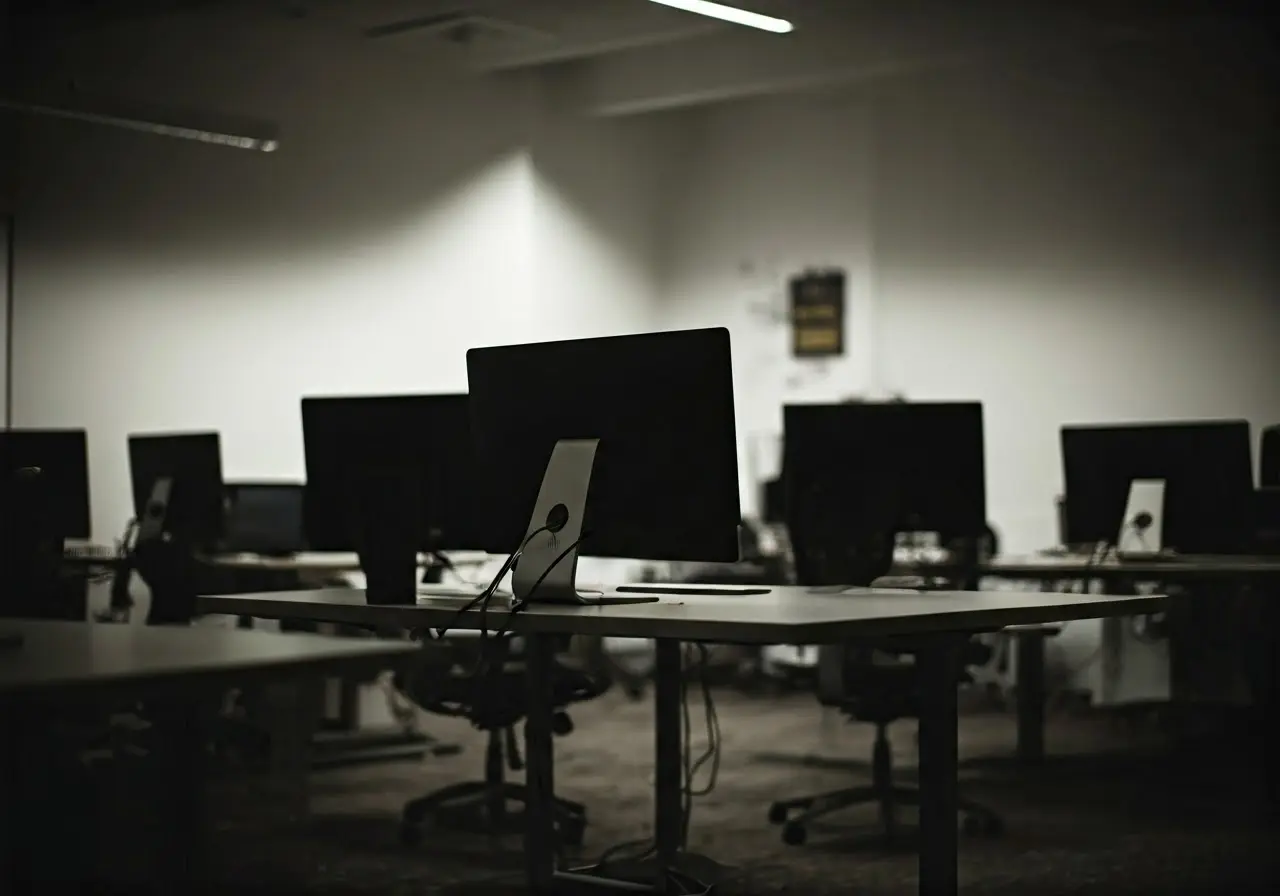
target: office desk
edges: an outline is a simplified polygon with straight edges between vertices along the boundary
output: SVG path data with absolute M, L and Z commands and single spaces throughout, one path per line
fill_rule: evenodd
M 1109 581 L 1132 579 L 1178 583 L 1210 579 L 1246 578 L 1251 580 L 1280 577 L 1280 558 L 1235 556 L 1187 556 L 1174 560 L 1106 560 L 1092 563 L 1085 557 L 1033 556 L 995 557 L 980 566 L 979 575 L 1008 579 L 1062 579 L 1085 578 Z
M 1028 580 L 1038 582 L 1043 589 L 1052 589 L 1069 580 L 1098 580 L 1109 586 L 1125 582 L 1157 582 L 1163 585 L 1187 585 L 1229 581 L 1252 583 L 1280 581 L 1280 558 L 1225 555 L 1184 556 L 1174 560 L 1149 559 L 1120 561 L 1114 558 L 1093 562 L 1084 556 L 1029 555 L 996 557 L 979 566 L 979 576 L 1010 580 Z M 1018 650 L 1017 672 L 1019 761 L 1035 763 L 1044 759 L 1043 739 L 1044 695 L 1043 685 L 1044 637 L 1029 629 L 1014 634 Z
M 317 768 L 336 767 L 387 761 L 419 761 L 427 755 L 451 755 L 461 750 L 457 744 L 444 743 L 425 733 L 391 720 L 370 721 L 367 707 L 373 693 L 369 684 L 356 679 L 334 677 L 327 683 L 324 715 L 325 729 L 318 734 L 312 753 Z M 329 587 L 338 584 L 348 584 L 345 577 L 362 572 L 359 557 L 355 552 L 302 552 L 291 555 L 275 556 L 246 553 L 224 553 L 203 555 L 200 559 L 207 567 L 227 575 L 215 588 L 220 591 L 253 592 Z M 323 634 L 342 634 L 326 625 Z M 251 627 L 251 620 L 241 618 L 241 627 Z
M 147 701 L 149 712 L 173 737 L 159 766 L 167 823 L 157 852 L 162 858 L 168 890 L 189 889 L 206 884 L 204 758 L 206 744 L 200 730 L 204 707 L 218 705 L 227 689 L 344 671 L 382 669 L 417 652 L 413 644 L 207 628 L 181 628 L 82 623 L 0 620 L 0 632 L 18 632 L 24 641 L 19 647 L 0 646 L 0 711 L 5 731 L 0 750 L 12 753 L 0 757 L 1 795 L 26 792 L 37 805 L 42 800 L 24 757 L 39 754 L 53 708 L 91 709 L 123 702 Z M 54 862 L 66 844 L 44 843 L 18 845 L 20 831 L 7 831 L 0 839 L 0 871 L 16 862 L 39 862 L 34 850 L 48 850 Z M 24 813 L 0 811 L 21 824 Z M 18 855 L 3 855 L 11 848 Z
M 530 688 L 525 750 L 530 799 L 526 845 L 528 882 L 536 892 L 555 892 L 557 880 L 577 876 L 558 871 L 549 800 L 553 792 L 551 665 L 558 636 L 571 635 L 650 638 L 656 640 L 655 708 L 655 881 L 667 881 L 666 872 L 688 867 L 681 852 L 682 808 L 682 641 L 817 644 L 902 635 L 916 655 L 922 682 L 920 729 L 921 834 L 919 891 L 930 896 L 957 892 L 957 680 L 961 651 L 970 632 L 995 630 L 1014 625 L 1155 612 L 1162 598 L 1005 592 L 894 592 L 852 589 L 844 593 L 817 593 L 801 587 L 778 587 L 764 595 L 672 596 L 655 603 L 600 607 L 536 605 L 510 619 L 505 611 L 489 609 L 489 628 L 508 627 L 525 638 Z M 423 598 L 416 607 L 367 606 L 362 591 L 341 590 L 201 598 L 202 612 L 244 614 L 420 629 L 441 626 L 474 629 L 481 623 L 478 611 L 460 613 L 458 603 Z
M 256 554 L 212 554 L 199 557 L 202 562 L 219 568 L 244 571 L 296 573 L 301 576 L 333 576 L 360 572 L 361 568 L 358 556 L 354 553 L 340 552 L 331 553 L 317 552 L 305 552 L 286 556 L 272 556 Z

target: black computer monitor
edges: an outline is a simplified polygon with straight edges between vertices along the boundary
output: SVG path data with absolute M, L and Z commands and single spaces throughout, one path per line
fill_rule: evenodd
M 391 486 L 404 495 L 406 512 L 414 518 L 412 536 L 423 553 L 478 549 L 478 541 L 472 520 L 476 509 L 467 393 L 429 395 L 308 397 L 301 401 L 305 462 L 304 530 L 309 549 L 320 551 L 358 551 L 362 547 L 357 520 L 363 503 L 377 487 L 374 478 L 397 480 L 404 487 Z
M 57 528 L 59 537 L 88 540 L 91 536 L 90 499 L 86 431 L 82 429 L 10 429 L 0 431 L 0 481 L 10 482 L 19 469 L 31 467 L 41 469 L 43 491 L 48 495 L 49 524 Z M 4 489 L 0 489 L 0 516 L 9 518 L 10 509 L 5 504 L 3 496 Z
M 533 536 L 517 565 L 512 585 L 519 598 L 599 602 L 600 595 L 579 595 L 573 582 L 578 538 L 583 555 L 716 562 L 735 562 L 739 555 L 740 504 L 730 337 L 727 329 L 716 328 L 472 349 L 467 354 L 472 430 L 480 495 L 482 548 L 493 553 L 511 554 L 548 522 L 565 524 L 553 535 Z
M 155 485 L 162 479 L 170 480 L 171 490 L 164 522 L 166 532 L 193 547 L 214 548 L 223 534 L 225 510 L 219 434 L 215 432 L 194 433 L 133 434 L 128 437 L 129 462 L 135 519 L 143 520 Z
M 1249 422 L 1240 420 L 1065 426 L 1060 432 L 1065 491 L 1066 540 L 1068 544 L 1117 543 L 1122 528 L 1131 485 L 1134 480 L 1164 480 L 1165 486 L 1161 524 L 1163 547 L 1187 554 L 1239 553 L 1249 543 L 1254 496 L 1252 444 Z
M 1280 425 L 1273 425 L 1265 428 L 1261 434 L 1259 445 L 1259 485 L 1264 488 L 1280 488 Z
M 819 522 L 853 521 L 879 531 L 935 532 L 945 539 L 982 537 L 987 517 L 983 407 L 979 402 L 852 403 L 787 405 L 784 409 L 783 473 L 788 513 L 816 513 Z
M 306 549 L 303 527 L 303 484 L 286 482 L 237 482 L 226 482 L 226 524 L 221 546 L 224 551 L 279 556 L 295 554 Z
M 778 477 L 764 481 L 760 487 L 761 507 L 761 518 L 763 522 L 775 525 L 784 524 L 786 520 L 786 505 L 785 500 L 786 484 L 784 479 L 780 474 Z

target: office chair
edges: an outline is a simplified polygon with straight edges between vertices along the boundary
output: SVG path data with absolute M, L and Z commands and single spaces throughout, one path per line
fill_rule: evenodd
M 405 845 L 418 845 L 429 823 L 477 834 L 504 835 L 523 832 L 523 809 L 512 810 L 510 804 L 525 804 L 529 796 L 526 785 L 506 781 L 504 772 L 524 770 L 515 727 L 527 716 L 527 673 L 518 651 L 513 650 L 512 639 L 491 639 L 482 647 L 478 639 L 453 639 L 427 658 L 411 677 L 398 678 L 395 685 L 426 712 L 465 718 L 488 735 L 483 780 L 453 784 L 410 802 L 403 809 L 401 839 Z M 601 696 L 610 686 L 610 680 L 558 664 L 554 672 L 553 733 L 562 737 L 572 732 L 573 724 L 564 707 Z M 586 824 L 586 807 L 579 803 L 555 797 L 553 813 L 562 845 L 581 846 Z M 487 663 L 488 673 L 475 674 L 481 649 L 494 652 Z
M 918 788 L 895 784 L 888 726 L 899 719 L 918 717 L 919 690 L 915 665 L 888 642 L 882 648 L 830 646 L 819 649 L 817 697 L 822 705 L 840 709 L 849 719 L 875 725 L 870 785 L 842 789 L 826 793 L 777 801 L 769 808 L 769 822 L 782 826 L 782 840 L 789 845 L 801 845 L 806 841 L 808 824 L 824 816 L 851 807 L 870 804 L 878 806 L 882 833 L 887 843 L 896 835 L 896 809 L 900 806 L 918 806 Z M 1003 820 L 988 808 L 963 799 L 958 803 L 965 832 L 995 836 L 1003 831 Z M 974 643 L 973 656 L 965 655 L 968 666 L 986 646 Z
M 876 729 L 869 786 L 853 787 L 826 793 L 776 801 L 769 807 L 769 823 L 781 825 L 783 841 L 791 846 L 805 843 L 808 823 L 840 810 L 866 804 L 878 805 L 885 841 L 892 841 L 896 831 L 896 807 L 918 805 L 918 789 L 894 783 L 888 726 L 899 719 L 918 718 L 919 690 L 915 666 L 899 639 L 869 646 L 825 646 L 819 649 L 816 694 L 820 704 L 841 710 L 851 720 L 871 723 Z M 878 511 L 874 504 L 864 507 L 860 517 L 824 513 L 796 519 L 791 526 L 797 580 L 803 585 L 843 587 L 860 585 L 888 587 L 920 587 L 925 579 L 913 577 L 890 577 L 896 533 L 894 526 L 882 523 L 892 515 Z M 1002 821 L 993 811 L 963 799 L 959 806 L 966 831 L 996 835 L 1003 829 Z M 971 640 L 964 656 L 963 667 L 987 662 L 992 654 L 990 646 Z M 957 687 L 968 675 L 962 672 L 957 676 Z

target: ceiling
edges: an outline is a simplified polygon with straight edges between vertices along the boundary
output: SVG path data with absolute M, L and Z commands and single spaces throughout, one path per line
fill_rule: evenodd
M 728 0 L 753 10 L 790 19 L 797 28 L 791 35 L 769 35 L 642 0 L 9 0 L 19 46 L 39 45 L 75 31 L 82 38 L 158 17 L 216 16 L 247 25 L 288 19 L 300 28 L 322 29 L 352 41 L 375 42 L 390 52 L 431 55 L 478 73 L 542 67 L 589 113 L 625 114 L 759 94 L 883 79 L 979 54 L 1000 56 L 1028 66 L 1110 46 L 1158 45 L 1238 64 L 1274 64 L 1276 27 L 1248 17 L 1256 7 L 1233 0 L 805 0 Z

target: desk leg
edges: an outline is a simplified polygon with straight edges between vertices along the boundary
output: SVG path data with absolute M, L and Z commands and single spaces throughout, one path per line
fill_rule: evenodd
M 683 748 L 683 701 L 684 673 L 680 642 L 661 638 L 655 642 L 656 650 L 654 680 L 655 706 L 655 844 L 657 856 L 657 872 L 654 882 L 656 893 L 667 892 L 670 869 L 676 869 L 685 840 Z
M 525 656 L 528 691 L 527 719 L 525 724 L 527 801 L 525 841 L 527 882 L 534 893 L 547 894 L 554 892 L 557 853 L 556 830 L 553 810 L 554 778 L 552 682 L 556 637 L 542 634 L 525 635 Z
M 1039 764 L 1045 759 L 1045 636 L 1042 632 L 1019 631 L 1014 635 L 1016 656 L 1017 752 L 1018 760 L 1025 764 Z
M 958 720 L 957 696 L 961 649 L 964 642 L 961 638 L 941 638 L 920 649 L 917 658 L 920 684 L 919 771 L 920 802 L 919 893 L 923 896 L 947 896 L 958 892 L 958 794 L 957 790 Z
M 160 753 L 156 756 L 159 775 L 157 796 L 161 804 L 162 828 L 158 831 L 157 856 L 162 891 L 197 894 L 209 891 L 209 839 L 208 770 L 206 756 L 205 706 L 193 699 L 189 702 L 156 704 L 151 711 L 162 739 Z

